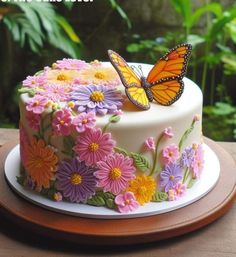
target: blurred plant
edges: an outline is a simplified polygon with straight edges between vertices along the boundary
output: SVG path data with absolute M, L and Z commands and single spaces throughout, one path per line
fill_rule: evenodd
M 2 22 L 5 24 L 12 35 L 13 39 L 23 47 L 28 44 L 32 51 L 39 54 L 46 42 L 66 53 L 71 57 L 76 58 L 80 56 L 80 50 L 79 45 L 81 41 L 71 26 L 64 17 L 58 14 L 54 5 L 50 3 L 32 2 L 28 3 L 11 1 L 0 5 L 0 23 Z

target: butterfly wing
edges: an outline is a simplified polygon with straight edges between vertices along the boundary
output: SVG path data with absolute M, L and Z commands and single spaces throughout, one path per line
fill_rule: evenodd
M 157 62 L 148 74 L 147 81 L 152 84 L 153 83 L 164 78 L 178 77 L 183 78 L 186 73 L 188 61 L 191 53 L 192 46 L 189 44 L 180 44 L 171 50 L 159 60 Z
M 151 85 L 151 87 L 150 89 L 153 95 L 154 100 L 160 104 L 163 105 L 168 106 L 172 104 L 179 99 L 179 98 L 183 92 L 184 86 L 183 82 L 181 78 L 175 77 L 177 78 L 165 78 L 159 81 L 155 84 Z
M 149 100 L 148 99 L 145 91 L 142 87 L 140 78 L 138 77 L 132 69 L 120 55 L 115 52 L 111 50 L 108 50 L 108 55 L 112 64 L 118 73 L 122 82 L 126 89 L 125 91 L 126 91 L 127 96 L 130 100 L 132 102 L 137 106 L 145 110 L 150 108 Z

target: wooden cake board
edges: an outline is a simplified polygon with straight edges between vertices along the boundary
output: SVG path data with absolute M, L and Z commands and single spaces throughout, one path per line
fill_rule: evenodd
M 113 220 L 89 219 L 71 216 L 54 212 L 44 209 L 25 200 L 13 192 L 8 185 L 4 176 L 4 163 L 7 156 L 10 151 L 18 142 L 9 142 L 0 148 L 0 211 L 9 219 L 27 229 L 45 236 L 81 244 L 108 245 L 118 245 L 137 244 L 165 239 L 184 234 L 200 228 L 214 221 L 226 213 L 234 202 L 234 198 L 236 194 L 236 167 L 233 158 L 221 147 L 211 140 L 205 138 L 205 143 L 215 152 L 219 159 L 221 167 L 220 177 L 215 187 L 205 196 L 199 200 L 187 206 L 167 213 L 146 217 L 129 219 Z

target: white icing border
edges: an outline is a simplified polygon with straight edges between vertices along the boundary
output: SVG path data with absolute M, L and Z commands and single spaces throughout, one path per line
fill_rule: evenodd
M 5 162 L 5 176 L 11 188 L 21 196 L 32 203 L 53 211 L 80 217 L 102 219 L 118 219 L 142 217 L 154 215 L 169 212 L 188 205 L 198 200 L 208 193 L 216 184 L 220 175 L 220 163 L 215 153 L 204 143 L 205 162 L 203 171 L 200 179 L 196 182 L 192 188 L 188 189 L 185 195 L 176 201 L 166 201 L 159 203 L 154 203 L 152 202 L 139 207 L 137 210 L 128 214 L 121 213 L 104 207 L 96 207 L 88 205 L 65 202 L 55 202 L 44 197 L 32 191 L 30 191 L 24 188 L 17 182 L 16 178 L 19 174 L 20 170 L 20 162 L 19 145 L 13 148 L 8 155 Z

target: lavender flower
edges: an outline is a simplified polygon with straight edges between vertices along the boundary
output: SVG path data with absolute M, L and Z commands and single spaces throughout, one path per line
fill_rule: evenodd
M 122 105 L 122 97 L 121 92 L 113 88 L 109 88 L 103 85 L 91 85 L 87 86 L 79 86 L 71 95 L 71 100 L 75 102 L 76 107 L 77 107 L 79 112 L 95 112 L 95 114 L 106 115 L 104 114 L 111 113 L 115 113 Z
M 181 156 L 180 162 L 180 166 L 183 168 L 184 167 L 188 167 L 189 169 L 192 164 L 194 159 L 195 152 L 193 148 L 192 147 L 188 147 L 186 148 L 185 148 Z
M 169 163 L 163 168 L 165 169 L 161 171 L 160 176 L 160 187 L 163 188 L 164 188 L 165 192 L 168 192 L 169 190 L 174 188 L 174 187 L 182 178 L 181 172 L 181 168 L 178 164 L 174 163 Z
M 59 166 L 56 176 L 57 181 L 56 186 L 59 191 L 61 191 L 64 197 L 69 199 L 72 202 L 84 202 L 88 199 L 95 194 L 95 188 L 97 183 L 94 175 L 95 169 L 91 167 L 85 165 L 85 162 L 80 162 L 75 158 L 70 161 L 62 161 Z

